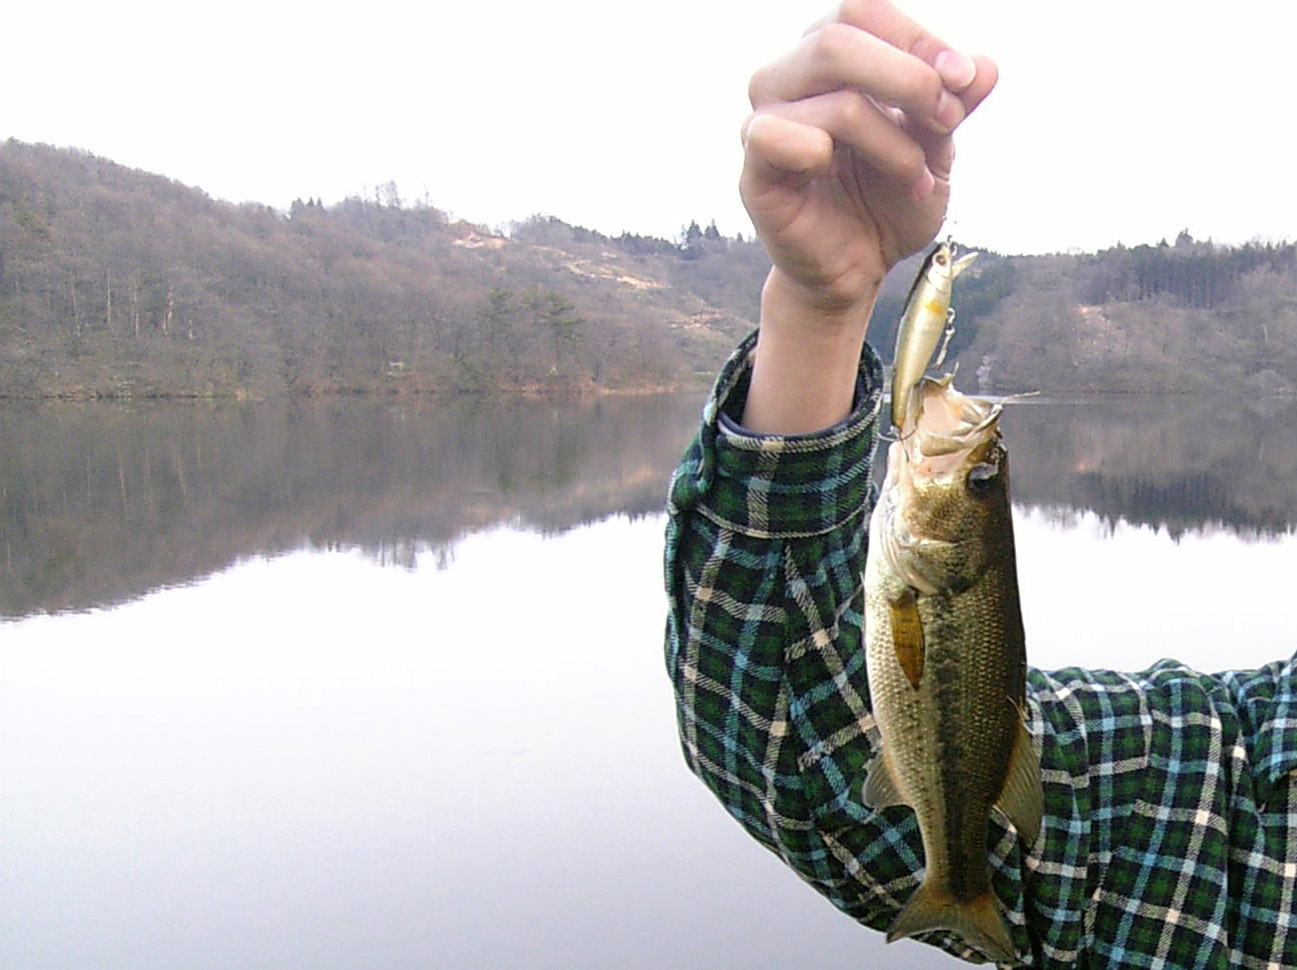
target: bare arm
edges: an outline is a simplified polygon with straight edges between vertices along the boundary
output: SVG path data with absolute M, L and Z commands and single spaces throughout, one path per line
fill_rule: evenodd
M 992 60 L 957 53 L 883 0 L 845 0 L 835 17 L 812 27 L 792 52 L 756 73 L 749 84 L 753 113 L 744 123 L 745 164 L 740 183 L 741 197 L 774 264 L 763 291 L 761 321 L 743 424 L 754 431 L 783 434 L 814 431 L 840 421 L 850 410 L 859 358 L 872 308 L 885 274 L 898 261 L 929 244 L 941 226 L 949 199 L 954 130 L 994 87 L 998 72 Z

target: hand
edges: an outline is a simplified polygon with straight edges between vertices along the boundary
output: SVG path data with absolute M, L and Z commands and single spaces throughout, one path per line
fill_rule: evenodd
M 954 51 L 883 0 L 846 0 L 835 18 L 812 27 L 789 55 L 755 73 L 749 87 L 754 112 L 744 124 L 745 166 L 740 185 L 742 198 L 777 268 L 810 292 L 827 308 L 842 309 L 861 299 L 892 265 L 928 244 L 941 227 L 949 195 L 954 129 L 989 94 L 997 79 L 996 65 L 986 57 L 973 59 Z
M 849 407 L 858 356 L 877 291 L 888 269 L 932 241 L 945 217 L 954 151 L 952 133 L 992 90 L 997 78 L 996 65 L 986 57 L 971 58 L 955 51 L 883 0 L 845 0 L 836 16 L 813 26 L 790 54 L 755 73 L 750 83 L 753 112 L 742 127 L 746 161 L 739 186 L 743 201 L 774 264 L 763 295 L 761 331 L 744 423 L 758 431 L 811 431 L 843 417 Z

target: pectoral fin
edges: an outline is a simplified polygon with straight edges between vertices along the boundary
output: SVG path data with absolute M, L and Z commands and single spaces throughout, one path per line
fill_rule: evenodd
M 924 670 L 925 658 L 924 634 L 914 591 L 907 589 L 898 599 L 889 601 L 892 639 L 896 657 L 907 679 L 913 688 L 918 688 Z
M 1008 773 L 1003 789 L 995 805 L 1015 826 L 1024 845 L 1031 846 L 1039 835 L 1043 813 L 1043 793 L 1041 767 L 1025 724 L 1019 721 Z

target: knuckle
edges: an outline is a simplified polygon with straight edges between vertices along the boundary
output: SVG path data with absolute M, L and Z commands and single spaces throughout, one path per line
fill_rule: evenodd
M 853 90 L 842 90 L 835 93 L 836 111 L 843 125 L 848 128 L 853 129 L 858 128 L 868 120 L 868 115 L 872 109 L 862 94 Z
M 907 72 L 903 84 L 906 102 L 911 105 L 929 107 L 935 111 L 943 86 L 940 78 L 934 71 L 916 64 L 915 69 Z
M 827 66 L 841 63 L 850 56 L 850 51 L 854 40 L 852 27 L 839 23 L 832 23 L 824 26 L 811 36 L 811 54 L 815 61 Z
M 838 9 L 838 19 L 846 23 L 861 25 L 872 23 L 876 18 L 880 5 L 876 0 L 843 0 Z

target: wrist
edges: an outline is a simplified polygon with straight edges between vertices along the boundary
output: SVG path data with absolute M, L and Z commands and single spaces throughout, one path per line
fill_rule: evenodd
M 792 278 L 776 266 L 769 273 L 761 290 L 761 323 L 773 322 L 780 325 L 784 320 L 804 331 L 819 331 L 840 332 L 858 328 L 862 337 L 887 272 L 882 272 L 857 281 L 845 293 L 830 287 L 811 287 Z
M 861 344 L 883 280 L 882 274 L 864 281 L 847 297 L 801 284 L 775 266 L 770 272 L 762 291 L 761 308 L 761 327 L 786 329 L 814 340 Z

